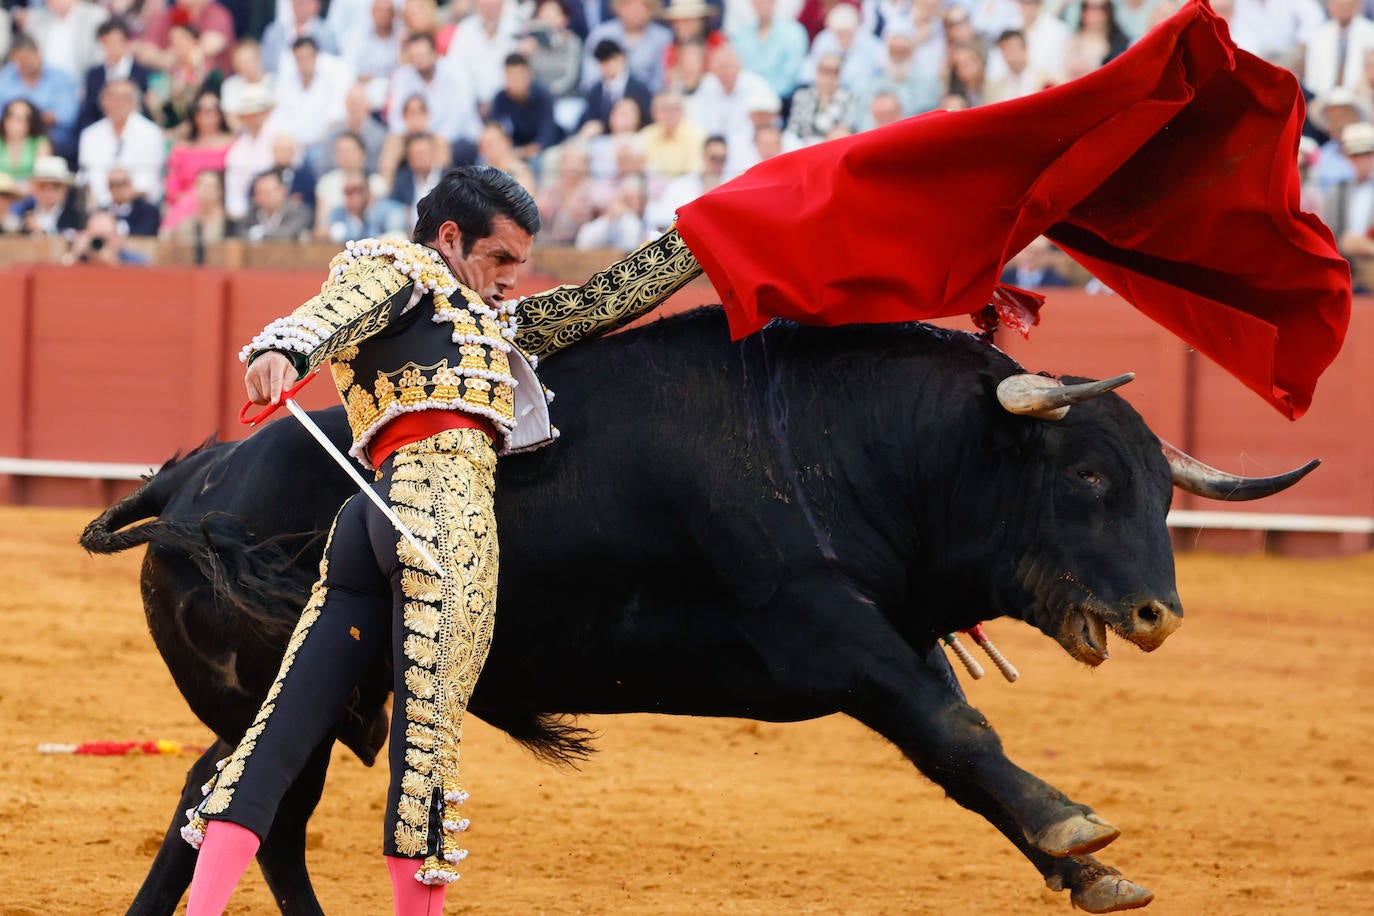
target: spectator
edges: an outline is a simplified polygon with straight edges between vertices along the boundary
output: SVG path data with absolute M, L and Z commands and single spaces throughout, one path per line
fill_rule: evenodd
M 600 64 L 601 58 L 596 57 L 595 51 L 602 41 L 611 40 L 625 52 L 629 72 L 638 81 L 645 86 L 650 94 L 663 87 L 665 81 L 664 60 L 667 49 L 674 39 L 671 29 L 653 19 L 659 9 L 657 0 L 613 0 L 615 17 L 604 22 L 589 32 L 584 47 L 592 53 L 584 53 L 582 84 L 584 90 L 590 90 L 601 78 Z
M 185 139 L 176 141 L 168 154 L 164 187 L 164 205 L 170 224 L 174 225 L 191 213 L 196 206 L 193 190 L 198 174 L 207 170 L 223 172 L 229 147 L 234 138 L 230 130 L 219 100 L 213 93 L 206 92 L 197 97 Z
M 151 116 L 162 127 L 177 137 L 188 130 L 195 103 L 199 95 L 206 92 L 218 94 L 225 76 L 212 66 L 200 51 L 197 33 L 192 26 L 176 23 L 169 28 L 168 47 L 172 60 L 164 79 L 154 79 L 146 97 Z
M 1279 66 L 1298 72 L 1302 71 L 1303 50 L 1308 46 L 1326 18 L 1321 4 L 1313 0 L 1236 0 L 1230 15 L 1226 15 L 1222 2 L 1214 3 L 1214 9 L 1228 20 L 1230 33 L 1238 46 Z
M 46 137 L 43 120 L 37 108 L 25 98 L 17 98 L 6 104 L 0 117 L 0 173 L 12 178 L 21 194 L 27 192 L 29 180 L 37 160 L 52 153 L 51 145 Z
M 760 83 L 746 102 L 746 119 L 735 127 L 726 139 L 730 154 L 725 171 L 727 176 L 732 177 L 741 173 L 759 161 L 754 141 L 760 128 L 781 127 L 781 102 L 766 83 Z
M 135 43 L 134 54 L 139 61 L 154 71 L 167 71 L 173 63 L 169 45 L 172 24 L 190 25 L 195 31 L 201 52 L 211 67 L 225 74 L 231 70 L 230 52 L 235 40 L 235 31 L 232 16 L 224 6 L 213 0 L 173 0 L 172 4 L 150 15 L 141 39 Z
M 444 58 L 464 71 L 474 89 L 480 112 L 489 117 L 487 106 L 503 84 L 503 67 L 506 59 L 515 49 L 519 20 L 514 4 L 501 0 L 473 0 L 474 12 L 458 21 Z
M 1113 17 L 1126 37 L 1128 44 L 1136 41 L 1150 28 L 1157 19 L 1157 11 L 1161 6 L 1168 7 L 1169 3 L 1158 0 L 1113 0 Z M 1065 6 L 1062 14 L 1067 25 L 1071 31 L 1078 29 L 1082 14 L 1082 0 L 1071 0 Z
M 65 72 L 46 66 L 36 43 L 28 35 L 20 34 L 13 39 L 9 62 L 0 71 L 0 109 L 19 97 L 27 99 L 38 111 L 50 143 L 57 154 L 74 157 L 76 140 L 74 132 L 78 111 L 75 83 Z
M 653 122 L 640 131 L 649 170 L 669 180 L 699 170 L 702 147 L 707 135 L 701 127 L 685 117 L 685 102 L 681 93 L 670 89 L 656 95 L 652 103 Z
M 986 100 L 986 57 L 981 45 L 976 42 L 952 47 L 949 54 L 949 70 L 947 80 L 947 88 L 952 93 L 956 93 L 966 98 L 971 106 L 982 105 Z
M 110 199 L 106 184 L 106 173 L 116 165 L 124 166 L 133 177 L 135 189 L 156 203 L 162 199 L 162 178 L 166 152 L 163 135 L 157 125 L 137 111 L 137 87 L 130 80 L 117 80 L 106 84 L 102 91 L 100 103 L 105 116 L 82 132 L 79 143 L 78 162 L 80 178 L 94 206 L 109 206 Z
M 404 0 L 401 11 L 404 37 L 403 42 L 402 57 L 405 58 L 404 42 L 417 35 L 428 35 L 432 40 L 438 54 L 442 56 L 446 52 L 453 25 L 442 28 L 439 18 L 438 7 L 435 0 Z
M 536 190 L 533 172 L 527 163 L 517 155 L 509 136 L 498 122 L 488 121 L 484 126 L 478 145 L 478 153 L 477 164 L 490 166 L 505 172 L 533 194 Z
M 1022 23 L 1022 16 L 1015 0 L 973 0 L 969 10 L 971 23 L 980 38 L 980 43 L 992 43 L 1002 32 L 1020 27 Z
M 370 189 L 369 199 L 386 198 L 389 187 L 381 176 L 367 170 L 365 149 L 360 138 L 354 134 L 343 133 L 334 137 L 332 159 L 337 166 L 319 177 L 315 187 L 316 205 L 315 233 L 317 238 L 329 238 L 329 221 L 335 209 L 344 205 L 344 187 L 349 173 L 360 172 L 367 177 Z
M 852 119 L 854 96 L 839 83 L 841 61 L 837 56 L 829 55 L 817 61 L 815 83 L 798 89 L 793 98 L 791 110 L 785 132 L 805 146 L 823 140 L 835 127 L 849 123 Z
M 675 220 L 678 209 L 718 186 L 725 180 L 725 169 L 728 157 L 728 144 L 722 136 L 712 136 L 705 141 L 702 154 L 702 167 L 700 171 L 681 176 L 667 183 L 659 194 L 655 195 L 646 208 L 646 223 L 650 234 L 656 235 L 666 231 Z
M 225 208 L 231 221 L 240 221 L 248 216 L 250 190 L 255 176 L 272 168 L 274 162 L 272 143 L 277 135 L 285 132 L 274 113 L 272 96 L 260 85 L 251 85 L 244 88 L 239 101 L 238 116 L 241 128 L 226 152 L 225 165 Z
M 1309 213 L 1320 214 L 1325 211 L 1325 196 L 1311 179 L 1311 172 L 1320 154 L 1317 142 L 1311 136 L 1303 136 L 1299 138 L 1298 153 L 1298 163 L 1300 183 L 1300 209 Z
M 802 67 L 806 59 L 809 43 L 806 31 L 797 21 L 778 12 L 776 0 L 750 0 L 756 19 L 729 34 L 730 42 L 742 59 L 750 62 L 751 69 L 766 79 L 775 93 L 782 99 L 788 99 L 797 87 Z
M 280 16 L 267 27 L 263 34 L 261 50 L 263 65 L 266 71 L 280 78 L 295 68 L 295 60 L 292 53 L 296 42 L 303 37 L 311 39 L 318 51 L 337 56 L 340 50 L 338 40 L 320 14 L 320 0 L 290 0 L 290 15 L 284 18 Z
M 254 243 L 266 241 L 303 241 L 308 238 L 313 220 L 313 213 L 305 204 L 289 195 L 280 175 L 274 171 L 267 171 L 255 176 L 252 186 L 252 212 L 239 235 Z
M 311 37 L 298 38 L 291 51 L 295 66 L 278 74 L 275 99 L 276 107 L 283 124 L 302 150 L 323 141 L 333 127 L 343 122 L 345 115 L 345 99 L 349 89 L 354 83 L 354 74 L 342 59 L 332 54 L 321 53 Z
M 338 42 L 338 55 L 348 60 L 348 47 L 372 29 L 374 24 L 372 18 L 375 12 L 376 0 L 330 0 L 326 3 L 325 23 Z M 399 4 L 396 0 L 389 0 L 388 4 L 393 22 L 398 18 L 394 15 Z M 396 44 L 395 49 L 399 50 L 400 31 L 398 27 L 395 31 Z M 351 68 L 357 69 L 356 64 L 349 60 Z
M 1112 0 L 1085 0 L 1082 4 L 1082 19 L 1070 36 L 1065 49 L 1065 75 L 1067 79 L 1074 79 L 1098 68 L 1124 51 L 1130 42 L 1116 21 Z M 1332 0 L 1332 2 L 1350 2 L 1350 0 Z
M 275 84 L 274 78 L 263 70 L 259 43 L 251 39 L 242 39 L 235 45 L 232 53 L 233 73 L 225 79 L 221 87 L 221 103 L 230 127 L 235 130 L 241 129 L 237 114 L 241 106 L 241 100 L 248 87 L 257 87 L 270 98 L 274 96 Z
M 662 72 L 666 74 L 674 65 L 680 47 L 690 44 L 704 44 L 709 53 L 725 41 L 725 35 L 714 26 L 718 9 L 703 0 L 670 0 L 660 17 L 672 29 L 673 37 L 665 52 Z
M 951 49 L 958 46 L 970 44 L 981 44 L 981 40 L 976 31 L 966 9 L 957 4 L 945 8 L 942 21 L 946 47 L 944 67 L 948 68 L 948 54 Z
M 679 47 L 674 67 L 668 72 L 664 88 L 680 92 L 688 103 L 694 96 L 707 72 L 707 52 L 704 44 L 690 43 Z
M 407 63 L 393 74 L 388 129 L 391 134 L 405 134 L 404 110 L 412 96 L 419 95 L 424 100 L 428 114 L 430 130 L 452 144 L 462 140 L 474 145 L 481 129 L 475 91 L 466 73 L 448 58 L 439 59 L 432 36 L 422 33 L 408 37 L 403 48 Z
M 1040 235 L 1014 256 L 1001 274 L 1000 283 L 1028 290 L 1068 287 L 1072 285 L 1071 280 L 1057 269 L 1054 262 L 1055 247 L 1048 238 Z
M 1347 258 L 1374 255 L 1374 240 L 1369 235 L 1374 226 L 1374 125 L 1367 122 L 1356 122 L 1346 126 L 1341 133 L 1342 151 L 1353 167 L 1351 179 L 1335 186 L 1326 196 L 1326 210 L 1323 218 L 1336 238 L 1339 249 Z
M 631 138 L 637 143 L 641 142 L 638 135 L 641 128 L 638 106 L 631 99 L 623 98 L 612 107 L 606 132 L 585 138 L 589 157 L 592 178 L 598 182 L 613 177 L 616 172 L 616 148 L 620 141 Z
M 91 214 L 83 228 L 76 233 L 71 248 L 63 257 L 62 263 L 68 265 L 79 264 L 92 264 L 106 266 L 145 265 L 149 262 L 145 256 L 126 248 L 124 235 L 120 230 L 116 219 L 108 210 L 97 210 Z
M 1306 51 L 1303 84 L 1309 91 L 1317 95 L 1324 95 L 1336 86 L 1353 87 L 1360 82 L 1364 55 L 1374 47 L 1374 22 L 1361 13 L 1361 0 L 1326 0 L 1325 7 L 1330 18 L 1314 30 Z
M 519 50 L 529 61 L 535 80 L 546 87 L 556 99 L 578 97 L 582 55 L 582 41 L 569 27 L 567 13 L 560 0 L 541 0 L 536 9 L 534 17 L 517 43 Z
M 1011 30 L 1000 35 L 997 46 L 1006 71 L 1003 75 L 988 82 L 984 100 L 989 103 L 1019 98 L 1041 91 L 1052 83 L 1052 77 L 1034 68 L 1030 61 L 1025 36 L 1021 31 Z
M 1061 20 L 1047 11 L 1044 0 L 1017 0 L 1020 8 L 1022 24 L 1020 29 L 1025 37 L 1030 68 L 1046 75 L 1053 85 L 1062 81 L 1065 68 L 1065 57 L 1071 29 Z M 1002 64 L 999 60 L 997 67 L 990 67 L 990 74 L 995 77 L 1000 77 Z
M 614 18 L 614 12 L 611 0 L 569 0 L 566 9 L 569 29 L 577 36 L 580 42 L 584 44 L 593 29 Z
M 911 31 L 894 28 L 889 30 L 884 41 L 886 51 L 881 79 L 873 91 L 893 93 L 899 99 L 903 117 L 931 110 L 936 107 L 943 87 L 941 80 L 934 73 L 923 70 L 916 56 L 916 47 Z
M 101 51 L 96 30 L 109 18 L 108 12 L 98 4 L 84 0 L 45 0 L 44 6 L 28 9 L 23 30 L 37 43 L 46 64 L 65 73 L 75 86 L 81 82 L 87 70 L 101 61 Z
M 809 42 L 814 42 L 815 38 L 825 27 L 825 20 L 830 11 L 838 5 L 845 4 L 853 6 L 857 9 L 861 4 L 857 0 L 851 3 L 847 0 L 804 0 L 796 17 L 799 22 L 807 31 Z
M 555 179 L 547 184 L 536 196 L 543 224 L 540 238 L 543 243 L 554 245 L 571 245 L 574 241 L 579 227 L 595 216 L 595 189 L 590 177 L 589 158 L 584 145 L 577 141 L 568 141 L 557 148 Z
M 648 86 L 630 72 L 626 55 L 622 47 L 613 40 L 605 39 L 594 48 L 593 55 L 597 63 L 599 78 L 585 93 L 586 106 L 578 127 L 579 132 L 586 136 L 588 125 L 595 125 L 594 131 L 607 131 L 610 112 L 615 103 L 623 98 L 629 98 L 640 108 L 640 122 L 647 122 L 650 114 L 651 94 Z M 644 0 L 626 0 L 632 3 L 640 3 Z
M 217 170 L 207 169 L 195 176 L 192 193 L 186 195 L 194 204 L 186 213 L 176 215 L 169 213 L 161 228 L 160 237 L 164 240 L 199 246 L 218 244 L 231 236 L 231 224 L 224 208 L 224 193 L 223 174 Z M 197 263 L 203 263 L 202 256 L 197 258 Z
M 15 208 L 23 196 L 19 186 L 11 175 L 0 171 L 0 235 L 7 234 L 18 234 L 21 230 L 18 214 Z
M 119 223 L 120 232 L 126 236 L 138 236 L 157 237 L 161 216 L 159 208 L 138 194 L 129 171 L 121 166 L 116 166 L 107 171 L 106 182 L 110 204 L 107 209 Z
M 444 171 L 438 151 L 439 143 L 434 135 L 426 133 L 416 133 L 405 137 L 404 156 L 392 185 L 391 198 L 406 207 L 408 224 L 413 226 L 416 219 L 416 205 L 438 182 Z
M 721 134 L 728 137 L 753 135 L 749 112 L 751 102 L 759 98 L 776 98 L 766 80 L 757 74 L 743 68 L 737 52 L 727 43 L 710 53 L 709 72 L 703 77 L 699 87 L 687 104 L 687 116 L 709 134 Z
M 307 152 L 307 156 L 315 172 L 321 175 L 337 167 L 337 162 L 332 157 L 335 139 L 344 134 L 351 134 L 362 143 L 366 154 L 366 163 L 363 167 L 370 173 L 378 173 L 383 149 L 388 136 L 385 128 L 371 115 L 368 90 L 360 83 L 349 87 L 344 97 L 344 120 L 329 133 L 324 141 Z
M 938 81 L 946 63 L 946 38 L 939 0 L 913 0 L 909 23 L 893 23 L 885 28 L 884 35 L 898 31 L 909 31 L 914 46 L 912 67 L 918 71 Z
M 366 238 L 378 238 L 390 235 L 404 236 L 410 230 L 405 207 L 391 199 L 375 196 L 366 175 L 359 169 L 344 171 L 341 189 L 341 202 L 332 208 L 325 223 L 324 237 L 337 243 Z
M 561 137 L 554 115 L 554 101 L 548 90 L 534 81 L 529 61 L 522 54 L 512 53 L 506 57 L 504 86 L 493 98 L 488 120 L 499 122 L 510 138 L 518 155 L 527 162 L 532 160 L 544 150 L 558 143 Z
M 385 105 L 391 75 L 400 64 L 403 32 L 393 0 L 370 0 L 370 18 L 362 29 L 340 36 L 342 57 L 364 85 L 370 110 L 379 110 Z M 330 4 L 331 20 L 338 2 Z
M 35 162 L 30 181 L 30 194 L 14 207 L 23 233 L 32 236 L 72 235 L 85 223 L 85 217 L 71 192 L 74 177 L 62 156 L 51 155 L 41 157 Z
M 863 126 L 859 130 L 882 127 L 900 120 L 904 115 L 899 97 L 892 91 L 883 90 L 876 93 L 870 99 L 868 107 L 868 115 Z
M 657 174 L 648 172 L 642 137 L 637 134 L 621 136 L 615 143 L 613 151 L 614 163 L 614 172 L 604 180 L 594 182 L 595 203 L 598 212 L 608 206 L 621 180 L 627 176 L 636 175 L 643 181 L 647 199 L 652 199 L 666 187 L 667 181 Z
M 0 5 L 0 61 L 5 60 L 8 56 L 14 32 L 12 17 L 6 8 Z
M 882 42 L 873 33 L 860 28 L 860 13 L 855 7 L 842 3 L 835 6 L 826 16 L 826 27 L 814 40 L 800 76 L 803 81 L 813 80 L 818 62 L 823 57 L 835 56 L 841 61 L 840 84 L 856 96 L 861 96 L 872 90 L 875 83 L 880 79 L 884 50 Z
M 428 107 L 423 96 L 415 95 L 406 100 L 402 112 L 405 131 L 401 134 L 389 134 L 384 145 L 378 170 L 390 188 L 394 186 L 396 175 L 405 157 L 407 138 L 416 134 L 431 135 Z M 439 137 L 435 137 L 436 160 L 442 168 L 451 164 L 452 148 Z M 466 144 L 467 164 L 476 160 L 476 142 Z
M 101 51 L 101 60 L 84 73 L 84 91 L 77 123 L 77 134 L 104 116 L 99 107 L 100 93 L 106 83 L 118 79 L 126 79 L 132 81 L 138 89 L 140 99 L 148 88 L 151 71 L 145 66 L 134 59 L 131 49 L 129 27 L 123 18 L 113 17 L 102 23 L 97 30 L 97 36 Z
M 635 174 L 620 179 L 606 211 L 581 226 L 577 234 L 574 244 L 577 249 L 613 249 L 622 253 L 630 252 L 652 237 L 647 231 L 644 216 L 646 201 L 646 193 L 643 179 Z
M 301 153 L 299 147 L 289 133 L 281 132 L 274 136 L 271 143 L 272 162 L 271 169 L 278 175 L 291 198 L 302 203 L 310 210 L 313 217 L 316 202 L 315 197 L 316 176 Z

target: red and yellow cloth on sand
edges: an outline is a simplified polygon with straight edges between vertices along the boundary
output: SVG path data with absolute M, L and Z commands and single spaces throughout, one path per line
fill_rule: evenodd
M 722 297 L 734 336 L 745 336 L 776 316 L 812 324 L 897 321 L 978 312 L 990 302 L 1005 262 L 1037 235 L 1046 235 L 1126 300 L 1228 370 L 1288 417 L 1297 418 L 1308 408 L 1317 378 L 1339 351 L 1349 319 L 1351 275 L 1328 230 L 1315 216 L 1300 211 L 1296 147 L 1305 107 L 1295 77 L 1235 48 L 1222 21 L 1203 0 L 1193 0 L 1116 60 L 1083 78 L 1023 99 L 959 112 L 935 112 L 768 160 L 680 210 L 677 228 Z

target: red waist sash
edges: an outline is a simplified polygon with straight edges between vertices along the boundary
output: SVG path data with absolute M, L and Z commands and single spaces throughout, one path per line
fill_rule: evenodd
M 430 409 L 404 413 L 387 423 L 377 431 L 368 446 L 368 453 L 374 467 L 380 467 L 398 448 L 450 429 L 471 428 L 485 433 L 493 442 L 497 439 L 492 421 L 458 410 Z

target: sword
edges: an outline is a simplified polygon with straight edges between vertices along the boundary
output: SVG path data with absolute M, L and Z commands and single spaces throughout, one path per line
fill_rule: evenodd
M 447 578 L 447 573 L 427 549 L 414 535 L 388 504 L 365 480 L 350 460 L 339 451 L 324 433 L 292 396 L 317 374 L 311 373 L 283 394 L 282 401 L 291 413 L 339 466 L 347 473 L 363 494 L 369 498 L 413 548 L 426 560 L 441 578 Z M 254 426 L 273 412 L 278 405 L 269 405 L 268 409 L 249 419 L 244 418 L 251 405 L 251 401 L 240 411 L 240 421 Z

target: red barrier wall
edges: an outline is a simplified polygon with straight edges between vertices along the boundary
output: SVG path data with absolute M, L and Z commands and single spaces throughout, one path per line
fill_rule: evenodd
M 0 319 L 10 331 L 0 338 L 0 382 L 11 395 L 0 400 L 0 457 L 158 464 L 175 452 L 192 448 L 217 429 L 221 438 L 240 438 L 248 432 L 236 422 L 243 397 L 237 350 L 267 322 L 318 291 L 318 271 L 163 269 L 33 266 L 0 271 Z M 1029 342 L 1002 331 L 997 342 L 1029 370 L 1103 377 L 1134 370 L 1138 379 L 1122 392 L 1158 433 L 1206 462 L 1240 473 L 1266 475 L 1322 456 L 1326 465 L 1294 489 L 1262 503 L 1229 507 L 1177 494 L 1174 507 L 1374 517 L 1374 318 L 1374 300 L 1359 300 L 1344 351 L 1321 381 L 1311 412 L 1296 424 L 1284 419 L 1234 379 L 1112 295 L 1094 296 L 1076 290 L 1054 292 Z M 133 487 L 131 483 L 0 476 L 0 502 L 98 505 Z M 1373 547 L 1369 535 L 1308 536 L 1214 531 L 1184 536 L 1183 546 L 1343 551 Z M 697 283 L 682 291 L 663 311 L 676 311 L 715 299 L 709 284 Z M 312 409 L 336 403 L 332 386 L 323 380 L 307 388 L 300 400 Z M 544 289 L 558 281 L 530 275 L 520 292 Z M 969 328 L 963 318 L 940 323 Z

